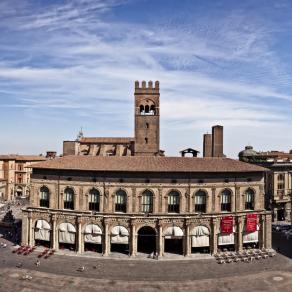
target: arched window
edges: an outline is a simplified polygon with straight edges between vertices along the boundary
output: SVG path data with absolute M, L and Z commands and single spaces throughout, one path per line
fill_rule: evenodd
M 153 195 L 151 191 L 147 190 L 145 190 L 142 195 L 141 210 L 142 212 L 147 213 L 152 213 L 153 211 Z
M 285 188 L 285 178 L 284 174 L 278 174 L 277 179 L 278 182 L 277 187 L 278 190 L 284 190 Z
M 155 115 L 155 105 L 151 105 L 150 110 L 150 114 Z
M 50 208 L 49 207 L 49 189 L 46 187 L 44 186 L 40 188 L 40 207 Z
M 89 210 L 94 211 L 99 211 L 100 207 L 100 194 L 98 190 L 96 189 L 91 189 L 89 193 Z
M 224 189 L 221 193 L 221 211 L 226 211 L 231 212 L 231 191 L 227 189 Z
M 245 209 L 250 210 L 254 210 L 254 191 L 251 189 L 247 189 L 245 193 Z
M 115 197 L 115 211 L 118 212 L 126 212 L 126 201 L 127 195 L 125 191 L 120 189 L 120 190 L 117 191 Z
M 149 105 L 146 105 L 145 108 L 145 114 L 149 114 L 149 109 L 150 111 Z
M 144 112 L 144 105 L 140 105 L 140 114 L 143 114 Z
M 200 190 L 196 192 L 195 197 L 195 212 L 200 212 L 205 213 L 206 211 L 206 193 L 204 191 Z
M 176 191 L 171 191 L 168 196 L 168 212 L 171 213 L 179 213 L 179 193 Z
M 64 192 L 64 209 L 69 209 L 74 210 L 74 192 L 72 188 L 67 187 Z

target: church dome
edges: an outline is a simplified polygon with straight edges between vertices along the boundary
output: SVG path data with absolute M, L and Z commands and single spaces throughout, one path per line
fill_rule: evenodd
M 255 156 L 257 155 L 257 153 L 253 148 L 252 146 L 247 146 L 244 148 L 246 149 L 238 153 L 239 158 L 245 158 Z

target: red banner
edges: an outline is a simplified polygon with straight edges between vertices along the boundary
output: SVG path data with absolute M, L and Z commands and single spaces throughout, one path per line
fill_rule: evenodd
M 221 233 L 228 234 L 233 233 L 233 217 L 231 216 L 225 216 L 221 218 Z
M 255 232 L 257 229 L 257 214 L 247 214 L 246 217 L 246 232 Z

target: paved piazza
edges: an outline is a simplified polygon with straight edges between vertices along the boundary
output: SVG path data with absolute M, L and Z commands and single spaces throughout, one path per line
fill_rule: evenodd
M 276 257 L 249 263 L 235 263 L 220 265 L 213 260 L 155 260 L 149 259 L 143 260 L 81 257 L 76 256 L 56 255 L 48 259 L 42 259 L 39 268 L 35 265 L 39 251 L 33 253 L 28 256 L 13 254 L 10 246 L 0 249 L 0 291 L 57 291 L 61 289 L 65 291 L 291 291 L 292 283 L 292 260 L 278 253 Z M 76 270 L 82 266 L 86 267 L 83 273 Z M 17 268 L 18 263 L 22 263 L 22 268 Z M 22 279 L 26 276 L 32 279 Z

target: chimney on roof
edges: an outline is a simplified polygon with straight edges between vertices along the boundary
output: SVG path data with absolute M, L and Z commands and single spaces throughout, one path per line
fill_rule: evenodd
M 47 151 L 46 154 L 46 158 L 48 159 L 52 159 L 56 158 L 56 156 L 57 152 L 55 151 Z

